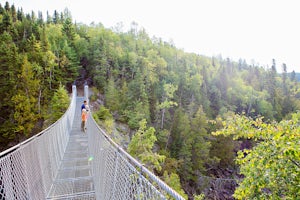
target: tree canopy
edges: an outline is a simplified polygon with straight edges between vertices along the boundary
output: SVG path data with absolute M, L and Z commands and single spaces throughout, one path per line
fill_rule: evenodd
M 243 116 L 236 115 L 227 119 L 224 123 L 224 128 L 214 133 L 217 135 L 221 134 L 226 135 L 233 135 L 234 139 L 244 138 L 253 139 L 257 143 L 253 149 L 244 149 L 238 152 L 237 163 L 241 166 L 240 171 L 244 176 L 244 178 L 240 180 L 239 186 L 235 192 L 234 197 L 237 199 L 296 199 L 300 194 L 299 186 L 300 180 L 300 150 L 299 146 L 300 142 L 300 125 L 300 113 L 296 113 L 288 120 L 283 120 L 280 122 L 264 123 L 262 117 L 254 119 Z

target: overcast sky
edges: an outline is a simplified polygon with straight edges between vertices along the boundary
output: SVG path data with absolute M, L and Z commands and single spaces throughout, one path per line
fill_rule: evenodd
M 154 36 L 159 37 L 166 41 L 172 40 L 178 48 L 183 49 L 187 52 L 194 52 L 201 55 L 212 56 L 220 54 L 225 58 L 228 57 L 236 61 L 240 58 L 245 59 L 249 65 L 255 60 L 255 62 L 265 66 L 271 66 L 273 57 L 276 61 L 277 67 L 277 71 L 281 73 L 282 63 L 286 63 L 289 72 L 293 70 L 300 73 L 300 20 L 299 1 L 295 0 L 146 0 L 86 0 L 82 1 L 74 0 L 7 0 L 10 4 L 14 3 L 17 8 L 23 7 L 24 12 L 38 11 L 42 11 L 45 19 L 47 9 L 52 16 L 54 10 L 61 12 L 67 7 L 70 11 L 74 21 L 81 22 L 87 24 L 100 22 L 107 28 L 115 27 L 118 22 L 122 22 L 127 28 L 134 20 L 141 27 L 145 28 L 150 37 Z M 5 1 L 1 0 L 1 4 L 4 5 Z M 124 31 L 128 31 L 126 27 Z

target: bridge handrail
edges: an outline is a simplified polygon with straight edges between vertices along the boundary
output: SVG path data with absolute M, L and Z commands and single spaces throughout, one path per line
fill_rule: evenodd
M 134 165 L 134 167 L 140 170 L 140 173 L 144 174 L 157 184 L 158 187 L 163 189 L 166 192 L 172 197 L 177 200 L 184 200 L 184 198 L 174 190 L 170 187 L 158 177 L 155 175 L 150 171 L 142 164 L 137 160 L 134 158 L 129 154 L 121 147 L 108 136 L 102 128 L 98 125 L 93 117 L 92 116 L 92 120 L 93 122 L 101 133 L 106 139 L 117 151 L 119 153 L 125 157 L 130 163 Z

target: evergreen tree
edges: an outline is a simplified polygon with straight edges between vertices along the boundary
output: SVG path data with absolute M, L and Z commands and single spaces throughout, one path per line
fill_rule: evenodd
M 57 10 L 54 10 L 53 18 L 52 21 L 54 24 L 58 24 L 60 21 L 59 12 L 58 14 Z
M 11 32 L 12 20 L 12 18 L 9 12 L 7 11 L 5 11 L 3 15 L 2 23 L 0 24 L 1 26 L 0 25 L 1 29 L 0 28 L 2 34 L 4 31 L 9 32 Z
M 117 87 L 112 77 L 108 82 L 108 83 L 105 95 L 105 104 L 110 110 L 110 111 L 114 112 L 119 110 L 120 106 L 120 95 Z
M 17 20 L 21 21 L 22 22 L 25 17 L 25 16 L 22 9 L 18 9 L 17 14 Z
M 17 13 L 16 9 L 14 5 L 11 6 L 11 11 L 12 21 L 14 24 L 17 20 Z
M 192 150 L 191 148 L 192 156 L 192 161 L 193 167 L 192 165 L 194 176 L 193 180 L 196 182 L 198 174 L 202 174 L 206 173 L 205 164 L 209 164 L 212 160 L 210 157 L 209 153 L 211 145 L 209 139 L 209 135 L 207 131 L 208 127 L 208 125 L 206 115 L 203 110 L 201 106 L 191 120 L 191 132 L 189 137 L 191 138 L 192 142 Z
M 63 73 L 62 76 L 65 79 L 61 80 L 64 83 L 71 82 L 77 78 L 79 74 L 79 60 L 73 47 L 69 46 L 67 41 L 64 41 L 63 47 L 61 52 L 60 58 L 58 62 L 58 65 L 61 69 Z
M 44 23 L 43 15 L 41 11 L 39 11 L 38 14 L 38 18 L 37 22 L 39 25 L 43 25 Z
M 18 64 L 19 56 L 17 52 L 18 50 L 16 46 L 13 42 L 11 37 L 8 32 L 4 32 L 4 33 L 0 35 L 0 83 L 1 101 L 0 108 L 1 112 L 0 117 L 0 131 L 1 133 L 0 142 L 6 144 L 2 146 L 4 146 L 8 143 L 8 139 L 10 140 L 14 138 L 14 122 L 14 106 L 11 102 L 11 98 L 15 95 L 17 79 L 17 74 L 19 73 Z
M 20 73 L 18 76 L 17 88 L 17 92 L 11 99 L 14 106 L 14 118 L 16 125 L 15 133 L 19 134 L 23 134 L 28 137 L 31 133 L 33 127 L 38 118 L 37 107 L 37 100 L 38 92 L 39 80 L 35 79 L 35 78 L 32 66 L 28 61 L 26 56 L 24 56 Z
M 4 9 L 5 7 L 5 9 L 9 14 L 10 10 L 10 6 L 8 1 L 6 1 L 5 4 Z
M 291 79 L 292 81 L 296 81 L 296 74 L 294 70 L 293 70 L 291 74 Z
M 75 35 L 75 28 L 72 22 L 71 18 L 66 18 L 63 24 L 63 29 L 62 27 L 63 32 L 66 36 L 68 40 L 70 43 L 70 44 L 74 45 Z
M 287 82 L 286 84 L 287 80 L 287 67 L 285 63 L 283 63 L 282 66 L 283 71 L 282 75 L 283 93 L 284 95 L 288 95 Z
M 132 156 L 136 157 L 149 168 L 151 169 L 155 169 L 159 171 L 161 170 L 161 163 L 165 160 L 165 156 L 160 155 L 152 151 L 154 145 L 157 139 L 155 136 L 155 128 L 151 127 L 147 129 L 147 123 L 145 119 L 142 119 L 139 124 L 140 126 L 138 130 L 132 138 L 131 142 L 128 146 L 128 151 Z
M 190 137 L 189 136 L 191 130 L 189 121 L 188 116 L 184 113 L 182 108 L 178 108 L 175 113 L 174 117 L 173 124 L 171 131 L 170 139 L 168 142 L 168 146 L 170 150 L 170 155 L 174 158 L 180 160 L 181 165 L 180 169 L 180 173 L 181 177 L 186 177 L 183 179 L 187 180 L 191 179 L 192 161 L 191 162 L 192 156 L 191 148 L 192 146 L 192 142 Z
M 53 22 L 52 18 L 48 11 L 47 12 L 47 21 L 46 19 L 47 24 L 49 24 Z
M 50 112 L 49 115 L 50 123 L 52 123 L 58 120 L 66 111 L 70 103 L 70 99 L 68 93 L 63 85 L 60 84 L 58 89 L 55 91 L 53 96 L 51 100 Z
M 0 2 L 0 15 L 3 15 L 5 11 L 5 10 L 2 6 Z

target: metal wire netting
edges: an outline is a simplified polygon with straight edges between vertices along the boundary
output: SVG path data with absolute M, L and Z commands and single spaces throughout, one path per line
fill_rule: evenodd
M 90 120 L 88 124 L 89 151 L 90 155 L 96 195 L 97 199 L 110 200 L 112 199 L 117 200 L 136 200 L 151 200 L 166 199 L 167 194 L 173 198 L 171 199 L 185 199 L 177 193 L 144 167 L 143 165 L 138 162 L 112 141 L 96 123 L 94 120 Z
M 29 139 L 5 151 L 0 154 L 0 200 L 21 199 L 45 199 L 53 181 L 55 176 L 68 141 L 68 134 L 72 126 L 74 115 L 76 99 L 76 88 L 74 85 L 71 103 L 66 113 L 54 124 L 45 130 Z

